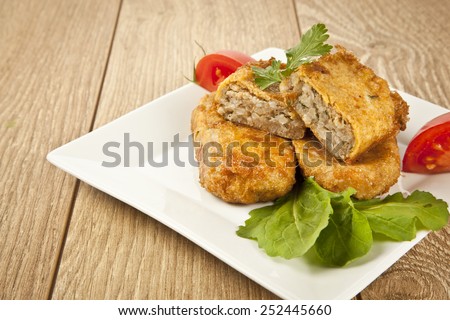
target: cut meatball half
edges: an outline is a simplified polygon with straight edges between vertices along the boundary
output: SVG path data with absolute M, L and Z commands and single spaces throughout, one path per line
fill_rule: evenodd
M 280 89 L 283 92 L 297 93 L 297 98 L 294 107 L 307 126 L 334 157 L 349 163 L 353 162 L 366 152 L 378 144 L 397 134 L 400 130 L 404 130 L 408 117 L 408 105 L 397 93 L 391 92 L 386 81 L 379 77 L 369 68 L 361 64 L 355 56 L 338 45 L 337 52 L 322 57 L 314 62 L 303 65 L 289 77 L 281 82 Z
M 218 106 L 218 112 L 227 120 L 262 130 L 281 137 L 292 139 L 299 139 L 303 137 L 305 131 L 305 127 L 304 123 L 292 106 L 296 96 L 295 94 L 288 92 L 281 93 L 277 85 L 273 85 L 263 91 L 255 84 L 252 66 L 267 67 L 271 61 L 262 61 L 251 64 L 244 65 L 222 82 L 217 91 L 215 99 Z

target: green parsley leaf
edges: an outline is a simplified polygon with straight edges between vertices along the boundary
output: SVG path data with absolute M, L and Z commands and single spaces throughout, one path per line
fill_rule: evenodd
M 273 84 L 280 82 L 287 77 L 299 67 L 300 65 L 311 62 L 316 57 L 329 53 L 333 46 L 324 43 L 329 38 L 328 31 L 324 24 L 317 24 L 313 26 L 302 36 L 298 45 L 286 51 L 287 61 L 286 68 L 281 70 L 281 62 L 277 60 L 273 60 L 270 66 L 264 68 L 256 67 L 252 67 L 255 77 L 255 83 L 263 90 Z
M 316 24 L 309 29 L 301 38 L 300 43 L 296 46 L 286 51 L 287 61 L 287 69 L 285 73 L 283 73 L 284 76 L 288 76 L 300 66 L 300 65 L 311 62 L 314 58 L 329 53 L 332 48 L 332 46 L 324 43 L 330 37 L 327 33 L 328 30 L 324 24 Z
M 273 59 L 271 65 L 264 69 L 260 67 L 252 66 L 252 69 L 255 75 L 255 81 L 258 86 L 263 90 L 275 83 L 281 82 L 282 80 L 280 69 L 281 63 L 280 61 Z

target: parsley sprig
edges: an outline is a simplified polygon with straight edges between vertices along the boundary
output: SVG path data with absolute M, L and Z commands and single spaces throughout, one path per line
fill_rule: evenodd
M 320 23 L 313 26 L 302 36 L 298 45 L 290 49 L 286 50 L 287 62 L 285 68 L 281 68 L 281 61 L 273 59 L 271 65 L 265 68 L 255 66 L 251 67 L 255 75 L 255 83 L 263 90 L 273 84 L 280 82 L 287 77 L 299 67 L 300 65 L 311 62 L 316 57 L 329 53 L 332 48 L 332 46 L 324 42 L 329 38 L 326 26 Z

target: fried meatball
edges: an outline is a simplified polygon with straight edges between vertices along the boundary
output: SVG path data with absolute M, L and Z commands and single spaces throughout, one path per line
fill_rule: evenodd
M 289 77 L 281 83 L 280 88 L 282 92 L 297 92 L 298 96 L 295 108 L 305 124 L 335 157 L 348 163 L 354 162 L 363 154 L 379 143 L 396 135 L 399 131 L 405 129 L 408 118 L 408 105 L 397 93 L 391 92 L 386 81 L 378 76 L 369 68 L 361 64 L 355 56 L 340 46 L 336 46 L 338 52 L 326 55 L 311 63 L 302 65 Z M 327 140 L 329 131 L 333 140 Z
M 217 106 L 214 102 L 214 92 L 204 97 L 192 113 L 191 125 L 196 149 L 196 157 L 199 163 L 199 175 L 200 183 L 206 190 L 227 202 L 234 203 L 242 203 L 246 204 L 273 200 L 286 194 L 291 190 L 295 182 L 295 175 L 296 165 L 293 147 L 290 141 L 269 134 L 259 130 L 244 126 L 239 126 L 224 119 L 217 111 Z
M 391 186 L 396 183 L 400 173 L 400 157 L 397 142 L 395 137 L 390 138 L 384 142 L 379 144 L 372 149 L 361 156 L 358 160 L 351 164 L 345 163 L 334 158 L 322 145 L 318 140 L 311 136 L 302 139 L 293 141 L 298 162 L 304 176 L 313 176 L 319 185 L 326 189 L 335 192 L 340 192 L 350 187 L 354 188 L 356 191 L 355 197 L 359 199 L 370 199 L 388 191 Z

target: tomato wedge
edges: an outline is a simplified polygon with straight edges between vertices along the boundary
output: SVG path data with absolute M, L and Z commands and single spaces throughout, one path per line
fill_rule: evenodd
M 413 138 L 407 147 L 403 161 L 403 171 L 428 174 L 446 172 L 450 172 L 450 112 L 435 118 L 423 126 Z
M 251 61 L 255 61 L 253 58 L 241 52 L 229 50 L 222 50 L 211 54 L 205 55 L 198 63 L 195 70 L 195 75 L 197 84 L 210 91 L 215 91 L 220 83 L 231 74 L 244 64 Z

